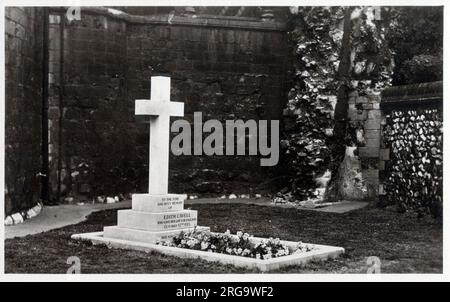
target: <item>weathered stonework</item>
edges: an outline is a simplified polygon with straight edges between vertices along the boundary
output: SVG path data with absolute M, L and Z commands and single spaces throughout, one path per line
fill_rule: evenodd
M 384 116 L 381 121 L 382 129 L 382 136 L 380 154 L 380 180 L 379 195 L 383 205 L 394 204 L 403 209 L 407 207 L 423 210 L 425 207 L 435 215 L 442 214 L 442 197 L 443 176 L 442 166 L 443 86 L 442 81 L 393 87 L 383 91 L 382 96 L 381 108 Z
M 5 7 L 5 110 L 6 114 L 5 121 L 5 215 L 30 208 L 36 205 L 40 197 L 40 182 L 39 173 L 41 169 L 41 144 L 42 82 L 42 21 L 42 10 L 34 7 Z
M 358 154 L 361 164 L 361 171 L 366 190 L 362 199 L 374 200 L 378 195 L 379 185 L 379 158 L 380 154 L 381 128 L 382 113 L 379 109 L 380 98 L 378 95 L 358 96 L 356 92 L 350 93 L 349 108 L 349 116 L 350 122 L 354 128 L 358 129 L 362 134 L 363 139 L 358 142 Z
M 213 118 L 220 121 L 239 119 L 279 119 L 285 100 L 286 59 L 289 52 L 282 23 L 237 18 L 229 19 L 176 16 L 169 24 L 167 17 L 155 16 L 139 17 L 126 14 L 117 15 L 100 8 L 82 9 L 82 20 L 68 23 L 62 11 L 54 10 L 50 17 L 50 143 L 51 172 L 50 182 L 54 197 L 59 188 L 63 197 L 70 193 L 90 196 L 142 191 L 148 181 L 148 119 L 134 116 L 134 100 L 149 98 L 151 75 L 168 74 L 172 79 L 171 100 L 185 102 L 185 119 L 192 123 L 194 111 L 202 111 L 204 121 Z M 230 193 L 238 188 L 246 193 L 264 179 L 266 170 L 260 169 L 258 156 L 171 156 L 169 183 L 171 192 L 220 193 L 226 191 Z M 61 70 L 65 78 L 59 76 Z
M 126 172 L 126 161 L 127 147 L 125 143 L 127 124 L 126 87 L 125 83 L 126 69 L 126 27 L 124 22 L 108 19 L 102 16 L 83 14 L 82 20 L 68 23 L 65 17 L 53 14 L 50 17 L 50 26 L 49 75 L 54 80 L 49 82 L 50 98 L 50 136 L 49 140 L 50 150 L 50 184 L 54 198 L 59 188 L 62 197 L 68 193 L 89 195 L 106 193 L 108 188 L 114 188 L 121 183 Z M 93 183 L 102 182 L 102 188 L 98 190 Z M 65 77 L 60 77 L 61 71 Z
M 361 164 L 363 180 L 365 181 L 367 188 L 367 194 L 365 198 L 374 199 L 382 198 L 386 193 L 385 184 L 391 172 L 389 167 L 389 163 L 392 158 L 391 149 L 386 143 L 388 134 L 385 130 L 386 122 L 386 115 L 394 111 L 422 110 L 429 108 L 442 108 L 442 83 L 437 82 L 389 88 L 383 91 L 382 95 L 360 97 L 354 93 L 350 94 L 349 103 L 349 118 L 352 125 L 364 133 L 364 139 L 359 143 L 358 152 Z

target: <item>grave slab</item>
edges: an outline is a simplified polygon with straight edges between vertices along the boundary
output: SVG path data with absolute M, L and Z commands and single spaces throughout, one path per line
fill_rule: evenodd
M 193 210 L 185 210 L 174 212 L 153 213 L 147 212 L 141 212 L 130 210 L 122 210 L 118 212 L 118 226 L 122 228 L 126 228 L 150 231 L 165 231 L 178 229 L 193 228 L 197 225 L 197 211 Z
M 72 235 L 72 239 L 81 240 L 88 240 L 95 244 L 105 244 L 110 247 L 119 249 L 134 250 L 148 252 L 155 251 L 163 254 L 181 258 L 202 259 L 211 262 L 218 262 L 225 265 L 232 265 L 237 267 L 241 267 L 249 269 L 258 269 L 263 272 L 275 270 L 283 267 L 295 265 L 304 265 L 311 261 L 322 261 L 335 258 L 344 253 L 344 249 L 340 247 L 321 245 L 314 245 L 315 248 L 311 251 L 297 254 L 264 260 L 239 256 L 210 252 L 165 246 L 128 240 L 116 239 L 105 237 L 102 231 L 93 233 L 78 234 Z M 289 248 L 295 248 L 299 242 L 285 241 L 281 241 L 282 244 L 286 244 Z M 263 238 L 252 237 L 252 240 L 262 240 Z
M 132 208 L 134 211 L 145 212 L 159 213 L 173 211 L 179 211 L 183 210 L 184 201 L 187 199 L 187 195 L 183 194 L 166 194 L 162 195 L 146 194 L 132 194 Z
M 177 229 L 176 230 L 153 232 L 155 231 L 147 231 L 134 229 L 124 228 L 116 226 L 104 227 L 103 237 L 108 238 L 126 240 L 130 241 L 148 243 L 155 243 L 159 241 L 165 241 L 170 240 L 174 237 L 178 235 L 181 231 L 188 232 L 195 230 L 193 228 Z M 205 227 L 197 226 L 195 229 L 201 231 L 209 231 L 209 227 Z

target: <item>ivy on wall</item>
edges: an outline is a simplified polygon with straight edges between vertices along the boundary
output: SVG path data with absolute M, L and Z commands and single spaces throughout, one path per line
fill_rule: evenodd
M 351 81 L 351 85 L 353 89 L 357 90 L 360 95 L 373 94 L 377 94 L 385 88 L 391 86 L 394 66 L 393 53 L 386 38 L 389 31 L 392 20 L 390 17 L 391 12 L 389 8 L 370 7 L 364 8 L 356 8 L 353 12 L 352 46 L 351 62 L 352 60 Z
M 291 24 L 293 29 L 289 34 L 294 44 L 295 66 L 294 84 L 290 92 L 286 113 L 295 116 L 295 123 L 286 127 L 281 143 L 288 166 L 292 173 L 289 199 L 300 200 L 316 197 L 316 179 L 330 169 L 335 177 L 346 146 L 356 146 L 356 130 L 346 125 L 344 138 L 333 132 L 335 107 L 339 88 L 346 87 L 345 91 L 357 90 L 360 95 L 376 93 L 391 84 L 393 65 L 392 54 L 385 39 L 389 19 L 384 16 L 390 12 L 377 7 L 351 8 L 351 31 L 348 46 L 343 39 L 346 7 L 301 7 L 294 9 Z M 342 73 L 342 51 L 345 47 L 350 50 L 350 59 L 349 70 L 344 70 L 345 76 L 337 72 Z M 348 103 L 344 105 L 344 113 L 348 107 Z
M 338 53 L 342 36 L 342 32 L 338 27 L 343 12 L 341 8 L 306 7 L 300 8 L 292 20 L 294 30 L 289 33 L 294 45 L 294 64 L 296 72 L 294 78 L 294 85 L 289 94 L 289 100 L 286 111 L 295 117 L 295 123 L 285 131 L 281 143 L 285 153 L 285 159 L 289 164 L 289 168 L 293 173 L 291 183 L 291 193 L 297 198 L 304 199 L 313 197 L 316 185 L 315 178 L 327 170 L 330 160 L 330 149 L 328 145 L 328 139 L 332 135 L 333 121 L 333 100 L 337 85 L 335 74 L 340 61 Z

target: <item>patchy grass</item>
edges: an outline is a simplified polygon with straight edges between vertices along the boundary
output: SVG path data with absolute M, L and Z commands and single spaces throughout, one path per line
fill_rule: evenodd
M 230 204 L 204 204 L 190 207 L 199 211 L 199 225 L 210 226 L 212 231 L 224 231 L 229 228 L 233 233 L 240 230 L 262 237 L 278 237 L 282 239 L 312 243 L 341 246 L 346 249 L 345 255 L 333 260 L 310 263 L 303 267 L 295 266 L 284 268 L 276 272 L 291 273 L 364 273 L 368 270 L 367 257 L 376 256 L 381 259 L 381 273 L 442 273 L 442 226 L 432 221 L 386 210 L 367 208 L 344 214 L 339 214 L 252 205 Z M 182 259 L 160 254 L 111 249 L 103 245 L 93 246 L 87 242 L 78 242 L 70 239 L 71 234 L 78 233 L 100 231 L 104 226 L 116 224 L 116 210 L 92 213 L 85 222 L 35 235 L 5 240 L 5 273 L 65 273 L 69 266 L 66 261 L 69 256 L 79 256 L 82 273 L 253 273 L 258 272 L 207 262 L 202 260 Z

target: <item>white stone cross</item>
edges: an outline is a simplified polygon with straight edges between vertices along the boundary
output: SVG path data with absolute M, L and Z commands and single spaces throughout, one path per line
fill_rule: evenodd
M 135 115 L 150 115 L 150 132 L 149 155 L 149 194 L 163 195 L 168 193 L 169 148 L 170 128 L 170 116 L 184 116 L 184 103 L 178 102 L 170 102 L 170 77 L 159 76 L 151 77 L 151 93 L 150 100 L 136 100 L 135 105 Z

